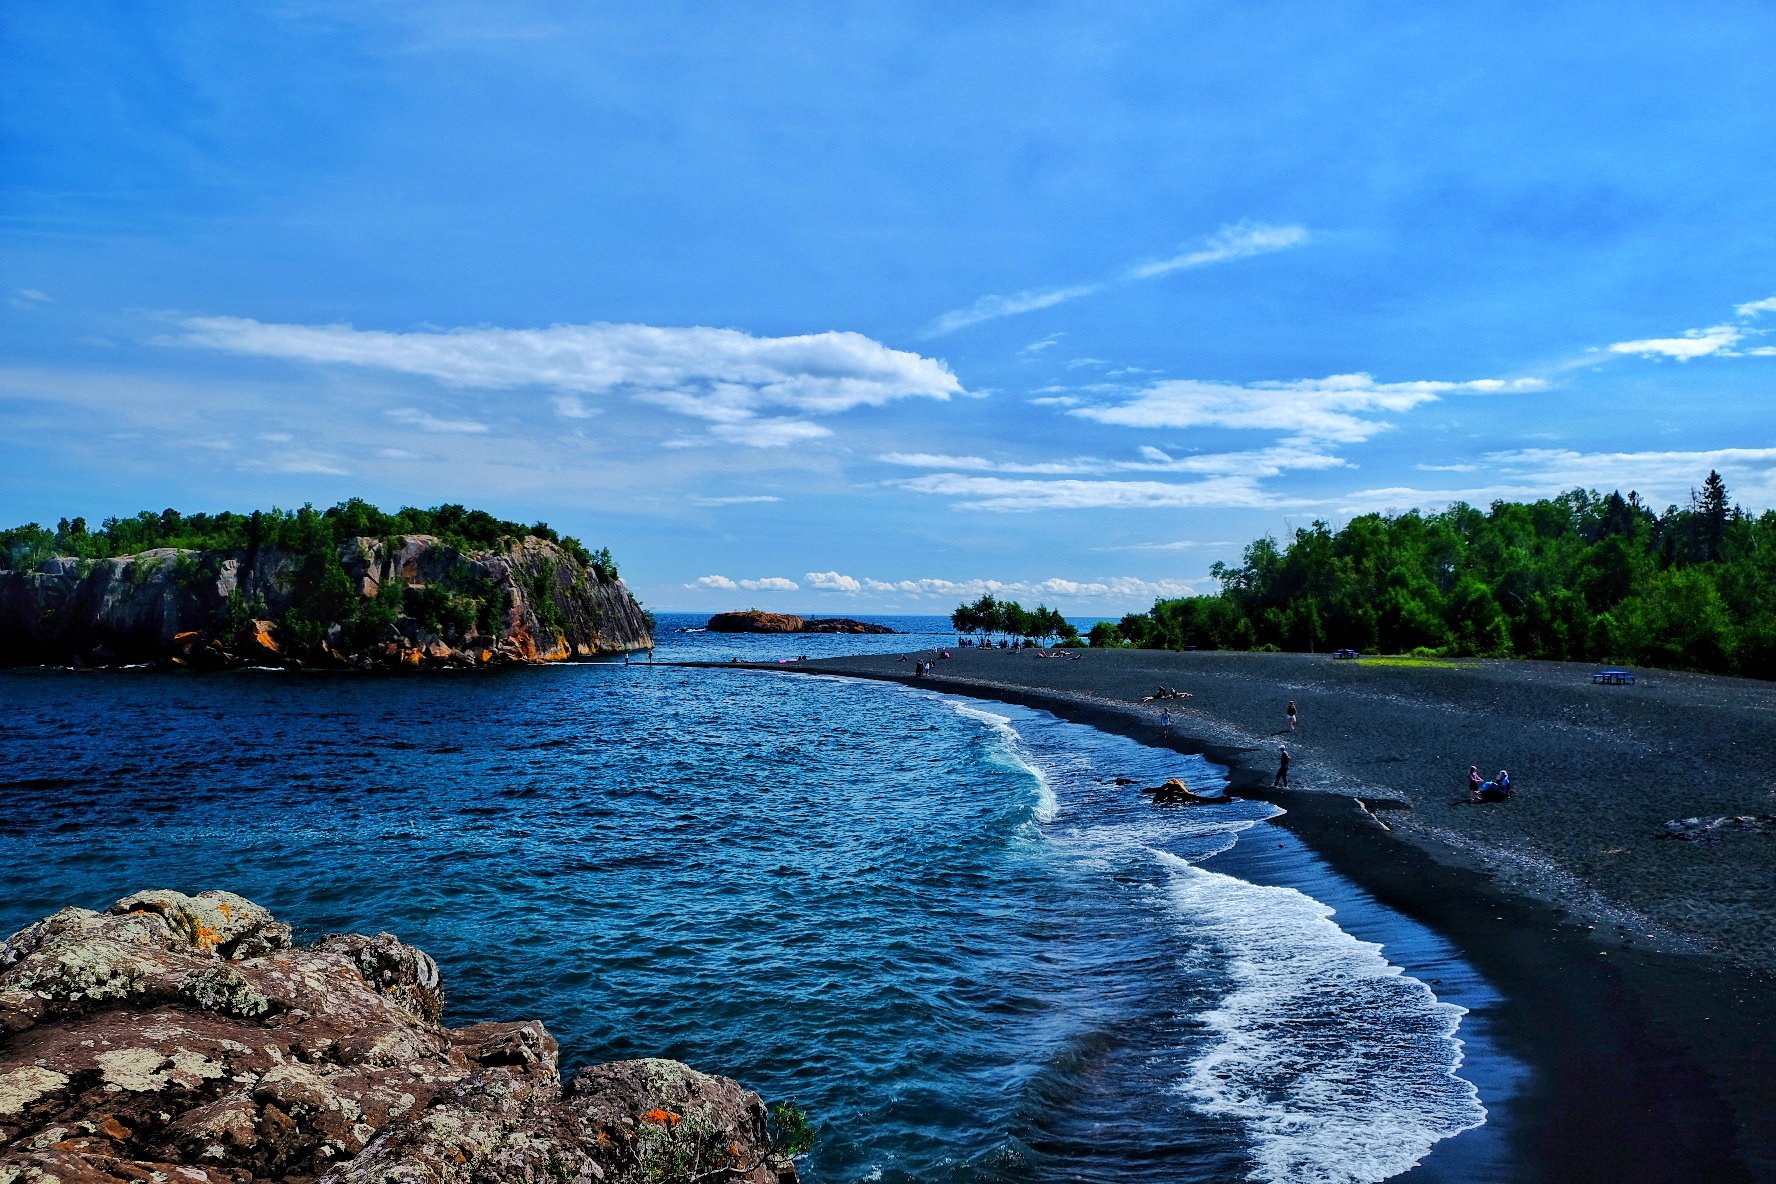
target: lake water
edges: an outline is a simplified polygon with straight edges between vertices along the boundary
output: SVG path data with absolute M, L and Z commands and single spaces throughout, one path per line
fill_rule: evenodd
M 648 1055 L 673 1056 L 807 1108 L 822 1137 L 802 1168 L 808 1181 L 1370 1181 L 1397 1175 L 1432 1153 L 1418 1178 L 1487 1179 L 1505 1172 L 1505 1153 L 1486 1111 L 1513 1088 L 1510 1062 L 1486 1043 L 1489 991 L 1437 937 L 1376 906 L 1269 822 L 1269 805 L 1159 809 L 1115 778 L 1219 786 L 1220 769 L 1035 712 L 890 685 L 776 673 L 611 663 L 413 677 L 33 671 L 0 675 L 0 933 L 73 903 L 97 908 L 142 887 L 228 888 L 266 905 L 309 940 L 327 931 L 393 932 L 438 958 L 449 994 L 446 1022 L 542 1017 L 573 1063 Z M 660 657 L 756 658 L 906 648 L 947 638 L 726 638 L 662 631 Z

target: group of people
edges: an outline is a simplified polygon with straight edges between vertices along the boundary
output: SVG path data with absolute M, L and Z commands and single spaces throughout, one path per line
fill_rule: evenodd
M 1160 685 L 1154 692 L 1143 697 L 1141 701 L 1146 702 L 1158 700 L 1172 700 L 1187 699 L 1191 697 L 1191 693 Z
M 1507 770 L 1501 769 L 1492 780 L 1485 780 L 1476 765 L 1471 765 L 1468 777 L 1468 785 L 1472 801 L 1487 802 L 1503 801 L 1511 798 L 1512 790 L 1510 776 Z

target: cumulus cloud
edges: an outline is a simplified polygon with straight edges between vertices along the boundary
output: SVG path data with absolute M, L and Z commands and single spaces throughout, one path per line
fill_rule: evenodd
M 855 594 L 863 589 L 860 581 L 853 577 L 834 571 L 826 572 L 810 572 L 805 574 L 804 579 L 814 588 Z
M 1736 315 L 1741 318 L 1751 318 L 1766 312 L 1776 312 L 1776 295 L 1765 299 L 1740 304 L 1734 307 Z
M 1447 393 L 1510 393 L 1543 390 L 1547 384 L 1540 379 L 1379 382 L 1370 374 L 1356 373 L 1309 379 L 1238 384 L 1199 380 L 1171 380 L 1154 384 L 1120 404 L 1076 407 L 1068 413 L 1102 423 L 1151 428 L 1225 427 L 1283 432 L 1300 439 L 1352 443 L 1363 441 L 1391 426 L 1373 415 L 1382 412 L 1404 412 Z
M 758 337 L 733 329 L 598 323 L 531 329 L 473 328 L 395 332 L 357 329 L 347 325 L 276 324 L 235 317 L 184 318 L 171 343 L 312 364 L 362 367 L 427 378 L 452 387 L 498 390 L 541 388 L 556 392 L 556 411 L 569 418 L 584 418 L 596 409 L 585 400 L 628 396 L 716 425 L 711 432 L 721 442 L 773 448 L 819 438 L 831 432 L 805 419 L 908 398 L 944 399 L 966 391 L 944 362 L 891 348 L 858 333 L 835 331 L 786 337 Z
M 1225 225 L 1204 239 L 1167 258 L 1129 266 L 1112 279 L 1022 291 L 1010 295 L 990 294 L 979 297 L 972 304 L 940 314 L 926 330 L 926 336 L 941 336 L 980 323 L 1050 307 L 1096 293 L 1117 284 L 1147 280 L 1179 271 L 1300 246 L 1310 240 L 1307 229 L 1299 226 L 1272 226 L 1243 219 L 1240 223 Z M 1046 347 L 1046 343 L 1034 345 L 1038 349 Z
M 692 588 L 711 589 L 727 591 L 738 590 L 761 591 L 796 591 L 800 586 L 794 581 L 784 577 L 769 577 L 735 580 L 723 575 L 704 575 L 685 587 Z
M 462 419 L 446 419 L 434 416 L 418 408 L 406 407 L 391 410 L 386 414 L 397 422 L 424 432 L 439 433 L 472 434 L 484 433 L 489 430 L 488 425 L 477 421 Z

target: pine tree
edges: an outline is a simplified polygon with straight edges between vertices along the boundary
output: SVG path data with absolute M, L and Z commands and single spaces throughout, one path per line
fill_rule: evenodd
M 1720 558 L 1731 509 L 1727 489 L 1723 480 L 1717 471 L 1711 470 L 1704 483 L 1698 508 L 1702 539 L 1707 560 L 1714 561 Z

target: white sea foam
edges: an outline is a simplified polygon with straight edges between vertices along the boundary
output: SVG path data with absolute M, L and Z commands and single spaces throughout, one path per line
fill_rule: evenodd
M 1239 1122 L 1252 1144 L 1252 1180 L 1352 1184 L 1383 1180 L 1418 1164 L 1436 1142 L 1482 1124 L 1487 1116 L 1473 1084 L 1458 1076 L 1463 1046 L 1455 1034 L 1465 1009 L 1438 1000 L 1427 986 L 1386 961 L 1378 945 L 1357 940 L 1332 922 L 1333 910 L 1297 890 L 1252 884 L 1155 852 L 1172 874 L 1171 895 L 1190 932 L 1207 944 L 1213 964 L 1232 976 L 1233 988 L 1215 1009 L 1197 1018 L 1210 1030 L 1209 1048 L 1189 1065 L 1178 1089 L 1202 1111 Z
M 960 715 L 987 724 L 994 733 L 1000 755 L 1008 763 L 1028 773 L 1036 783 L 1037 801 L 1034 811 L 1035 818 L 1042 823 L 1052 822 L 1059 813 L 1059 801 L 1046 773 L 1037 761 L 1031 756 L 1009 717 L 957 700 L 945 700 Z

